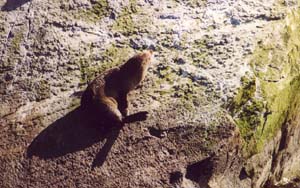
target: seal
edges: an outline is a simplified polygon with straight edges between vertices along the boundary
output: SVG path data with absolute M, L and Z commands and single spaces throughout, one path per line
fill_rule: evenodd
M 128 115 L 128 96 L 129 92 L 135 89 L 144 79 L 146 75 L 149 65 L 150 65 L 153 52 L 150 50 L 148 50 L 131 57 L 128 61 L 122 65 L 108 70 L 103 73 L 95 78 L 87 87 L 82 96 L 81 101 L 81 108 L 89 110 L 96 114 L 101 113 L 110 121 L 120 124 L 124 123 L 125 119 Z

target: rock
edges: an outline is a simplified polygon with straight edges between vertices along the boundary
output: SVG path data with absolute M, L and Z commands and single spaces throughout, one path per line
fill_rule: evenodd
M 240 21 L 238 19 L 231 17 L 230 19 L 230 23 L 235 26 L 240 25 Z
M 297 186 L 299 165 L 297 144 L 299 139 L 298 118 L 298 58 L 297 48 L 299 20 L 295 2 L 246 0 L 168 1 L 148 0 L 142 1 L 74 0 L 70 1 L 33 1 L 3 2 L 0 23 L 0 122 L 1 126 L 0 169 L 0 187 L 186 187 L 235 188 Z M 121 130 L 102 127 L 99 121 L 95 127 L 90 117 L 79 108 L 81 96 L 88 83 L 99 74 L 126 61 L 135 54 L 146 49 L 154 50 L 153 62 L 145 79 L 139 89 L 130 94 L 130 114 L 147 110 L 149 114 L 148 120 L 128 123 Z
M 9 81 L 13 80 L 13 75 L 12 75 L 9 73 L 7 73 L 4 78 L 6 80 L 4 81 Z
M 175 15 L 160 15 L 160 19 L 180 19 L 180 17 Z
M 177 59 L 176 58 L 175 62 L 180 65 L 185 64 L 187 62 L 182 58 L 181 57 Z

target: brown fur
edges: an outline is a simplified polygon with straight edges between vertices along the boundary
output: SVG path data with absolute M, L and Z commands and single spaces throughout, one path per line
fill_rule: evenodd
M 145 51 L 145 52 L 138 54 L 131 58 L 124 64 L 119 67 L 114 68 L 107 71 L 97 77 L 89 84 L 87 88 L 84 92 L 81 99 L 81 106 L 87 108 L 91 109 L 100 113 L 104 113 L 109 120 L 118 122 L 122 124 L 124 117 L 128 116 L 128 103 L 127 96 L 129 92 L 133 90 L 142 82 L 145 77 L 147 70 L 151 60 L 152 51 Z

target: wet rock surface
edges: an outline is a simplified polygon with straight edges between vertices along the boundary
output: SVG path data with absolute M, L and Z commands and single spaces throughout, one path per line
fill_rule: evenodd
M 291 165 L 298 164 L 296 154 L 287 158 L 297 162 L 291 164 L 283 157 L 289 154 L 297 145 L 297 126 L 291 126 L 278 132 L 274 144 L 264 148 L 261 154 L 247 158 L 243 158 L 244 135 L 235 121 L 241 107 L 226 108 L 239 93 L 239 88 L 245 86 L 241 79 L 246 75 L 251 75 L 264 70 L 264 66 L 250 66 L 257 47 L 276 30 L 280 33 L 280 27 L 272 27 L 286 19 L 288 10 L 298 6 L 288 1 L 220 1 L 210 0 L 204 1 L 110 0 L 101 0 L 35 1 L 17 0 L 19 1 L 2 0 L 0 16 L 0 123 L 1 127 L 0 162 L 0 187 L 202 187 L 228 187 L 297 186 L 298 177 L 289 174 Z M 150 116 L 147 120 L 127 124 L 121 129 L 92 121 L 89 116 L 80 109 L 80 94 L 95 76 L 108 69 L 121 64 L 133 55 L 144 49 L 154 49 L 154 60 L 147 76 L 142 85 L 130 95 L 130 114 L 147 110 Z M 278 82 L 285 76 L 272 75 L 267 77 L 269 81 Z M 277 65 L 265 65 L 274 69 L 285 69 Z M 291 116 L 291 122 L 296 122 L 297 117 Z

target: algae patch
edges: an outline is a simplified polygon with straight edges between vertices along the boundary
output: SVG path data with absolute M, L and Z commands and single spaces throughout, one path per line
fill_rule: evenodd
M 18 50 L 20 47 L 20 43 L 22 42 L 23 38 L 23 33 L 17 33 L 14 37 L 12 41 L 12 45 L 13 49 Z
M 134 33 L 135 28 L 135 24 L 132 17 L 133 15 L 133 14 L 137 13 L 137 9 L 136 8 L 135 3 L 131 3 L 129 6 L 125 7 L 116 20 L 116 21 L 112 27 L 113 30 L 118 31 L 124 34 L 125 35 L 129 35 Z
M 147 13 L 143 12 L 140 6 L 141 5 L 138 5 L 136 0 L 130 0 L 128 5 L 122 9 L 120 13 L 116 15 L 115 21 L 112 26 L 111 29 L 116 32 L 118 32 L 124 35 L 125 36 L 129 36 L 137 34 L 139 35 L 143 33 L 148 33 L 148 28 L 151 22 L 151 18 L 149 14 L 148 16 Z
M 93 52 L 93 48 L 91 47 L 89 51 L 90 51 L 90 55 L 81 57 L 78 63 L 79 64 L 81 79 L 81 83 L 88 83 L 98 75 L 104 72 L 109 69 L 119 65 L 123 63 L 129 58 L 128 54 L 132 52 L 130 48 L 119 48 L 114 45 L 112 45 L 106 49 L 102 52 L 100 52 L 101 60 L 99 60 L 95 61 L 95 58 Z
M 207 0 L 188 0 L 184 1 L 176 0 L 174 1 L 178 3 L 183 3 L 187 6 L 192 7 L 190 8 L 195 8 L 205 6 L 207 2 Z
M 276 41 L 276 44 L 269 42 L 258 46 L 253 55 L 251 62 L 251 66 L 255 76 L 249 80 L 246 79 L 242 80 L 242 86 L 239 90 L 237 95 L 228 107 L 234 117 L 237 125 L 238 125 L 245 143 L 244 147 L 246 156 L 250 156 L 262 150 L 267 141 L 274 137 L 277 132 L 282 126 L 289 115 L 294 113 L 291 109 L 293 102 L 298 95 L 297 94 L 300 83 L 299 81 L 300 73 L 299 69 L 300 61 L 300 36 L 299 32 L 300 28 L 300 18 L 299 11 L 289 12 L 284 24 L 285 26 L 281 33 L 280 39 L 274 35 L 272 41 Z M 259 97 L 255 94 L 260 93 Z
M 78 14 L 76 14 L 78 18 L 83 18 L 90 21 L 95 22 L 105 17 L 109 16 L 111 12 L 111 7 L 110 9 L 109 4 L 107 0 L 98 0 L 94 1 L 91 1 L 91 8 L 87 9 L 79 10 Z

